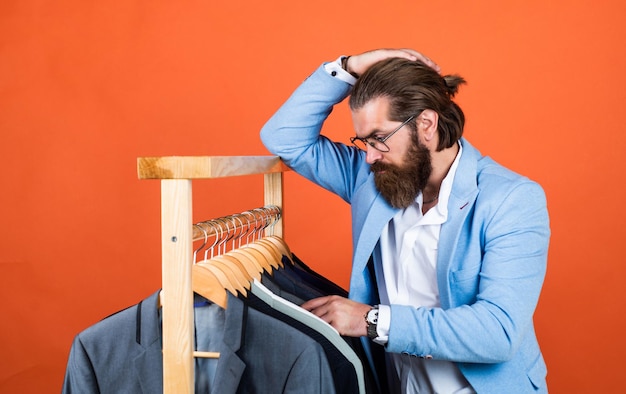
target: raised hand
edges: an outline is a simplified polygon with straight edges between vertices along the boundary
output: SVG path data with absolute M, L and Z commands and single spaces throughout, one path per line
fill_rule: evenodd
M 388 58 L 395 57 L 404 58 L 410 60 L 419 60 L 438 72 L 440 71 L 440 67 L 428 57 L 419 52 L 412 49 L 403 48 L 401 49 L 379 49 L 362 53 L 357 55 L 350 56 L 346 63 L 346 68 L 349 72 L 360 76 L 361 75 L 374 64 Z

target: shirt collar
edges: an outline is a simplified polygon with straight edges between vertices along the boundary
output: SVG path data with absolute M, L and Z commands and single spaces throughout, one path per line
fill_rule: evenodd
M 463 149 L 462 145 L 458 141 L 459 150 L 448 172 L 443 180 L 439 191 L 438 202 L 434 209 L 443 220 L 444 222 L 447 218 L 448 210 L 447 208 L 449 199 L 452 189 L 453 181 L 459 164 Z M 421 207 L 423 199 L 422 193 L 420 193 L 416 199 L 417 205 Z

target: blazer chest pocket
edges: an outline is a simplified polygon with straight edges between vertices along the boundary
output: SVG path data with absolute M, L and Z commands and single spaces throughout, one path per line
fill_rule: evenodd
M 469 267 L 465 269 L 451 272 L 451 282 L 450 284 L 451 294 L 457 304 L 470 304 L 475 302 L 478 291 L 479 277 L 480 266 L 475 267 Z

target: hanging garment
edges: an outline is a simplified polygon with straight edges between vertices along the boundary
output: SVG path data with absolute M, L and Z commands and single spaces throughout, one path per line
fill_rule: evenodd
M 252 284 L 251 291 L 244 301 L 251 307 L 280 320 L 306 334 L 320 344 L 324 350 L 332 372 L 336 393 L 352 394 L 365 393 L 365 383 L 362 363 L 352 348 L 345 342 L 334 328 L 316 316 L 292 303 L 287 301 L 272 293 L 259 282 L 255 280 Z
M 214 373 L 210 375 L 210 393 L 220 394 L 269 393 L 308 393 L 323 394 L 335 392 L 332 376 L 324 351 L 319 344 L 301 332 L 277 320 L 248 307 L 240 300 L 229 294 L 227 308 L 222 315 L 224 319 L 222 341 L 217 348 L 199 350 L 220 352 L 220 356 Z M 113 315 L 88 328 L 76 336 L 70 351 L 62 393 L 133 393 L 153 394 L 163 392 L 161 334 L 157 292 L 139 303 Z
M 308 266 L 300 259 L 296 255 L 292 254 L 292 259 L 290 260 L 283 256 L 284 265 L 289 265 L 286 261 L 292 261 L 293 263 L 294 272 L 305 282 L 327 295 L 336 295 L 347 298 L 349 293 L 346 290 L 320 274 Z
M 261 283 L 275 294 L 298 305 L 314 298 L 330 295 L 338 295 L 344 297 L 348 295 L 344 289 L 312 269 L 292 253 L 292 259 L 283 256 L 283 268 L 274 271 L 272 276 L 263 275 Z M 367 359 L 362 340 L 369 341 L 369 338 L 345 337 L 343 339 L 354 351 L 362 362 L 366 388 L 366 392 L 370 394 L 382 393 L 377 382 L 373 371 Z M 377 375 L 386 385 L 386 373 L 384 347 L 377 346 L 374 359 L 377 370 Z M 387 387 L 385 384 L 380 387 Z
M 285 256 L 282 257 L 283 267 L 273 270 L 271 277 L 264 276 L 261 283 L 274 292 L 273 286 L 278 286 L 286 295 L 278 294 L 281 296 L 299 305 L 303 302 L 296 302 L 298 299 L 306 301 L 315 298 L 331 295 L 338 295 L 344 297 L 348 296 L 347 291 L 314 271 L 302 262 L 296 255 L 292 254 L 292 260 Z M 296 296 L 294 300 L 289 299 L 290 296 Z

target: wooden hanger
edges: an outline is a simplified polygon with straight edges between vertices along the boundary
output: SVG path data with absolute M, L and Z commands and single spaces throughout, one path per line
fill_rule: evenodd
M 200 271 L 205 270 L 211 272 L 218 280 L 221 287 L 229 292 L 233 295 L 236 296 L 241 289 L 239 283 L 235 279 L 230 277 L 220 269 L 214 265 L 208 264 L 208 260 L 206 261 L 197 263 L 194 265 L 194 269 Z
M 257 250 L 253 248 L 248 248 L 244 245 L 239 248 L 232 251 L 232 252 L 241 254 L 247 256 L 262 268 L 262 270 L 270 274 L 274 269 L 270 261 L 264 254 Z
M 205 269 L 194 264 L 192 268 L 192 288 L 194 292 L 202 296 L 208 300 L 218 305 L 224 309 L 227 307 L 227 296 L 225 288 L 215 274 L 209 270 Z
M 236 249 L 233 249 L 220 256 L 216 256 L 217 259 L 221 259 L 230 264 L 237 266 L 241 271 L 245 273 L 247 279 L 251 281 L 254 279 L 260 280 L 263 271 L 260 265 L 255 264 L 251 258 L 244 255 L 243 254 L 233 253 Z
M 216 259 L 212 259 L 205 262 L 208 266 L 216 268 L 225 274 L 228 279 L 232 285 L 236 288 L 239 293 L 245 296 L 247 295 L 247 291 L 251 288 L 251 279 L 246 278 L 243 272 L 236 267 L 232 266 L 232 264 L 226 263 L 224 261 Z
M 271 235 L 264 238 L 262 238 L 268 241 L 273 243 L 278 249 L 280 254 L 287 257 L 289 261 L 291 264 L 295 264 L 293 260 L 292 254 L 287 244 L 284 240 L 283 238 L 273 235 Z
M 257 240 L 256 242 L 266 247 L 274 257 L 279 263 L 280 267 L 283 267 L 282 257 L 283 255 L 282 251 L 276 246 L 276 244 L 268 240 L 266 236 Z
M 267 262 L 272 268 L 272 270 L 282 267 L 282 261 L 276 257 L 276 255 L 271 251 L 267 245 L 261 244 L 254 241 L 243 246 L 241 249 L 246 249 L 260 254 Z
M 275 246 L 275 249 L 280 256 L 281 263 L 282 265 L 282 256 L 286 256 L 291 263 L 294 264 L 290 250 L 286 243 L 281 237 L 273 235 L 273 229 L 275 225 L 281 217 L 281 209 L 277 206 L 267 206 L 262 209 L 267 210 L 274 218 L 274 222 L 267 224 L 266 228 L 263 229 L 266 235 L 261 239 L 271 243 Z M 269 231 L 269 235 L 267 235 Z
M 249 250 L 241 249 L 242 245 L 242 240 L 250 228 L 250 223 L 243 221 L 240 216 L 235 216 L 232 218 L 233 226 L 242 230 L 238 234 L 233 236 L 233 245 L 231 250 L 222 255 L 226 258 L 235 258 L 235 263 L 243 266 L 250 276 L 259 280 L 261 279 L 261 275 L 264 271 L 272 269 L 270 265 L 266 263 L 266 259 L 259 259 L 258 256 L 253 255 Z M 238 226 L 234 223 L 239 222 Z M 237 247 L 235 244 L 237 240 Z
M 248 219 L 251 229 L 248 233 L 247 241 L 244 246 L 241 247 L 242 250 L 249 250 L 259 258 L 258 255 L 262 256 L 261 261 L 266 262 L 270 265 L 271 269 L 266 269 L 267 272 L 270 272 L 277 268 L 282 267 L 282 263 L 281 259 L 276 257 L 276 253 L 267 246 L 262 243 L 257 243 L 256 237 L 262 234 L 263 230 L 267 227 L 266 218 L 268 211 L 262 208 L 244 212 L 243 215 Z M 250 224 L 254 221 L 254 225 Z
M 241 259 L 236 255 L 233 255 L 230 251 L 220 255 L 214 257 L 215 260 L 222 261 L 235 267 L 242 272 L 248 281 L 250 281 L 255 277 L 260 276 L 260 275 L 254 264 L 250 264 L 248 261 Z

